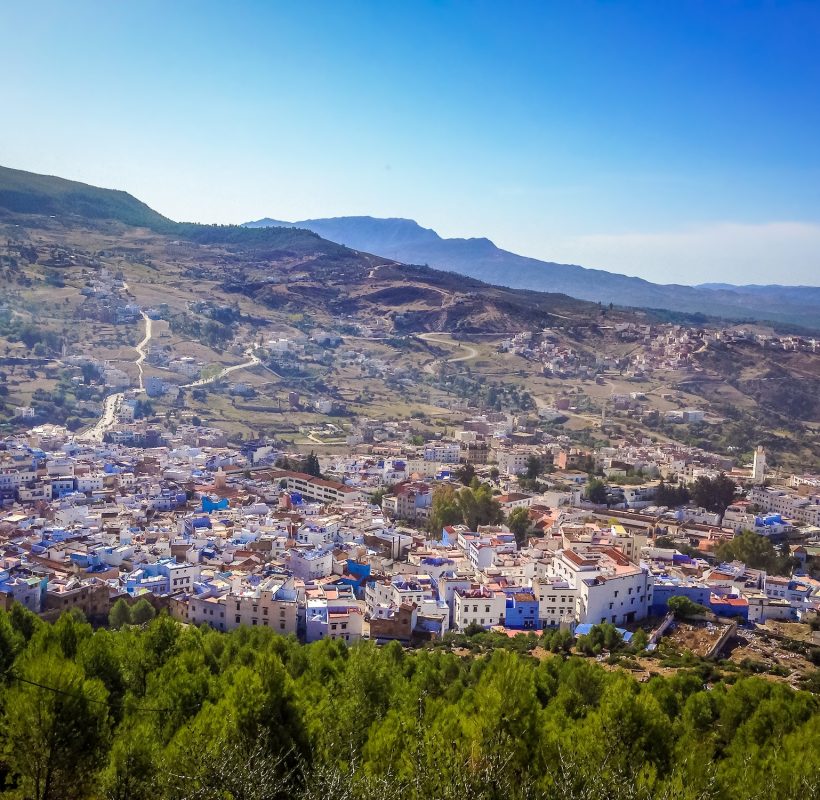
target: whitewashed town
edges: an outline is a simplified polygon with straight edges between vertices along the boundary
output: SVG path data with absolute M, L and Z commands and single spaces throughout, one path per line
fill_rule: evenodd
M 90 619 L 104 622 L 119 599 L 131 604 L 144 600 L 182 622 L 229 631 L 242 625 L 261 626 L 311 642 L 323 639 L 391 641 L 413 646 L 465 631 L 491 630 L 511 635 L 555 629 L 580 632 L 610 622 L 627 638 L 644 625 L 648 632 L 668 615 L 670 599 L 684 596 L 718 618 L 753 629 L 770 621 L 797 622 L 815 617 L 820 609 L 820 580 L 814 577 L 820 548 L 820 476 L 792 474 L 773 481 L 761 446 L 750 464 L 738 464 L 691 447 L 625 439 L 595 451 L 578 448 L 566 437 L 542 435 L 531 445 L 516 441 L 516 417 L 494 412 L 469 419 L 448 438 L 411 445 L 409 432 L 388 441 L 355 445 L 344 456 L 286 453 L 266 439 L 229 446 L 222 430 L 188 423 L 170 431 L 144 422 L 138 437 L 131 422 L 111 426 L 102 437 L 75 435 L 58 425 L 41 425 L 0 442 L 0 600 L 8 609 L 16 601 L 49 619 L 76 607 Z M 740 543 L 750 536 L 763 541 L 773 555 L 769 569 L 742 562 Z M 723 482 L 724 497 L 697 503 Z M 123 401 L 120 419 L 132 417 Z

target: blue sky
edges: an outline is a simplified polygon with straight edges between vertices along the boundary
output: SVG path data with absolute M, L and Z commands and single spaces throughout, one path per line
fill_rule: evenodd
M 356 214 L 411 217 L 447 236 L 489 236 L 500 246 L 528 255 L 608 269 L 664 282 L 820 283 L 820 2 L 570 2 L 258 2 L 52 2 L 4 0 L 0 6 L 0 50 L 2 54 L 0 163 L 127 190 L 174 219 L 235 223 L 264 216 L 289 219 Z

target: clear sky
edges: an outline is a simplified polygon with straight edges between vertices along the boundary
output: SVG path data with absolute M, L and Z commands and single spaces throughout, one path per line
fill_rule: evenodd
M 173 219 L 236 223 L 265 216 L 287 219 L 363 214 L 410 217 L 446 236 L 487 236 L 501 246 L 526 255 L 618 271 L 664 282 L 730 281 L 820 284 L 820 2 L 555 1 L 427 2 L 420 0 L 251 2 L 0 0 L 0 164 L 127 190 Z

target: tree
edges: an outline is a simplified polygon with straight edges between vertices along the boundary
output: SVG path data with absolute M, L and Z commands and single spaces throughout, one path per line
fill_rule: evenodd
M 30 640 L 34 634 L 43 624 L 37 615 L 18 602 L 14 602 L 9 613 L 9 621 L 13 629 L 19 633 L 26 641 Z
M 623 644 L 623 638 L 621 634 L 613 624 L 607 622 L 592 626 L 588 634 L 579 636 L 576 645 L 579 651 L 588 655 L 598 655 L 605 649 L 613 652 L 621 648 Z
M 24 636 L 14 629 L 6 612 L 0 610 L 0 675 L 4 675 L 11 666 L 18 651 L 22 650 L 25 643 Z
M 645 650 L 649 642 L 649 636 L 643 628 L 640 628 L 634 632 L 629 644 L 634 652 L 640 654 Z
M 159 742 L 148 724 L 122 726 L 112 745 L 108 765 L 101 777 L 105 797 L 109 800 L 150 800 L 157 796 L 156 778 L 159 749 Z
M 790 574 L 797 561 L 790 556 L 780 555 L 770 540 L 766 537 L 750 531 L 743 531 L 732 539 L 721 543 L 715 548 L 715 556 L 722 561 L 730 561 L 737 560 L 755 569 L 762 569 L 772 574 L 785 575 Z
M 304 471 L 309 475 L 316 477 L 321 477 L 321 470 L 319 460 L 314 451 L 311 451 L 306 460 L 304 466 Z
M 711 511 L 722 515 L 726 509 L 734 500 L 737 489 L 736 484 L 722 472 L 713 479 L 702 475 L 693 483 L 691 491 L 692 500 L 699 506 Z
M 144 625 L 151 621 L 156 615 L 156 611 L 149 601 L 143 597 L 131 608 L 131 614 L 134 625 Z
M 469 462 L 460 466 L 455 473 L 455 477 L 466 486 L 470 486 L 471 483 L 476 476 L 476 471 L 474 466 Z
M 666 506 L 672 508 L 682 505 L 689 502 L 690 496 L 688 489 L 684 486 L 665 483 L 664 479 L 661 479 L 657 488 L 654 499 L 656 504 L 660 506 Z
M 488 484 L 479 484 L 475 478 L 472 486 L 461 489 L 458 493 L 457 500 L 464 523 L 472 530 L 476 530 L 479 525 L 499 524 L 503 518 L 503 514 L 500 504 L 492 495 L 492 487 Z
M 592 478 L 588 482 L 585 493 L 586 498 L 591 502 L 597 505 L 601 505 L 607 503 L 607 488 L 604 482 L 596 478 Z
M 508 516 L 506 524 L 516 537 L 516 540 L 520 546 L 525 543 L 530 526 L 529 511 L 527 507 L 523 507 L 513 509 Z
M 707 608 L 693 601 L 688 597 L 684 595 L 672 596 L 667 602 L 667 606 L 670 612 L 674 613 L 676 618 L 684 619 L 702 615 L 709 612 Z
M 123 625 L 132 624 L 132 615 L 131 608 L 126 600 L 121 597 L 113 605 L 109 613 L 109 626 L 115 630 L 121 628 Z
M 85 679 L 79 667 L 73 662 L 45 653 L 20 667 L 22 681 L 12 686 L 7 693 L 3 721 L 3 729 L 7 743 L 6 752 L 11 773 L 17 778 L 26 797 L 36 800 L 71 800 L 82 798 L 103 758 L 108 728 L 106 693 L 100 681 Z
M 525 477 L 530 480 L 536 480 L 541 471 L 541 463 L 539 458 L 534 453 L 528 457 Z
M 370 495 L 370 502 L 376 506 L 381 507 L 384 496 L 388 493 L 389 489 L 385 487 L 381 487 Z
M 463 522 L 463 515 L 455 489 L 452 485 L 447 484 L 437 487 L 434 492 L 431 506 L 431 510 L 428 520 L 428 528 L 433 535 L 437 537 L 441 535 L 443 528 Z

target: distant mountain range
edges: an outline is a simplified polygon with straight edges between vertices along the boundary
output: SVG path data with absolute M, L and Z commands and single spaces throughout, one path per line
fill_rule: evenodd
M 738 286 L 716 283 L 693 286 L 654 283 L 638 278 L 580 266 L 543 261 L 519 255 L 499 248 L 487 238 L 445 238 L 409 219 L 353 216 L 288 222 L 266 218 L 244 224 L 252 228 L 279 227 L 299 228 L 312 231 L 324 238 L 355 249 L 403 262 L 449 270 L 493 284 L 522 289 L 562 293 L 580 299 L 615 305 L 661 309 L 752 321 L 761 320 L 820 329 L 820 287 L 766 286 Z

